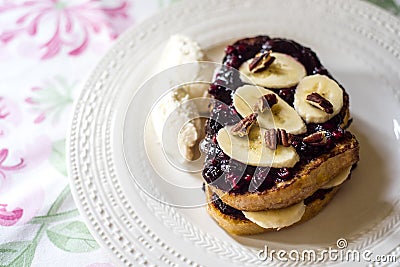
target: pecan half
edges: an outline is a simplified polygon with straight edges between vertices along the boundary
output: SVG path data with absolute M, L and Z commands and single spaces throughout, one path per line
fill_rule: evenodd
M 283 145 L 285 147 L 289 147 L 291 144 L 293 137 L 293 135 L 288 133 L 283 129 L 278 129 L 278 137 L 281 145 Z
M 231 133 L 234 135 L 239 135 L 237 136 L 242 137 L 248 135 L 252 126 L 253 126 L 256 121 L 258 115 L 257 113 L 253 113 L 244 118 L 239 122 L 231 129 Z
M 272 56 L 271 55 L 272 51 L 270 50 L 271 51 L 266 51 L 262 53 L 258 53 L 254 58 L 252 62 L 249 65 L 249 71 L 256 73 L 265 70 L 273 63 L 276 58 Z
M 277 130 L 275 129 L 267 129 L 265 133 L 264 138 L 266 145 L 269 149 L 274 150 L 277 148 L 278 142 Z
M 289 147 L 292 143 L 294 137 L 292 134 L 288 133 L 283 129 L 267 129 L 264 136 L 264 139 L 267 147 L 273 150 L 277 149 L 277 145 L 282 145 L 286 147 Z
M 260 112 L 263 112 L 268 109 L 271 109 L 273 105 L 277 104 L 278 100 L 275 94 L 267 94 L 261 97 L 260 97 L 257 103 L 257 107 Z
M 313 146 L 321 146 L 327 144 L 328 138 L 327 140 L 327 135 L 325 131 L 320 131 L 309 135 L 303 138 L 303 142 Z
M 306 100 L 308 103 L 324 111 L 329 114 L 332 114 L 333 112 L 333 105 L 325 98 L 319 94 L 315 92 L 308 95 L 307 94 Z

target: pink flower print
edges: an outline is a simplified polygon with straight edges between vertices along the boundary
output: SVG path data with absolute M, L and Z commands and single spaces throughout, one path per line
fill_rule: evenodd
M 41 164 L 47 161 L 51 154 L 51 142 L 50 137 L 45 135 L 33 137 L 32 136 L 30 141 L 25 143 L 23 147 L 18 150 L 18 154 L 23 156 L 25 167 L 23 171 L 26 172 L 38 167 Z
M 7 211 L 6 206 L 7 208 L 7 204 L 0 204 L 0 225 L 3 226 L 11 226 L 15 224 L 19 221 L 23 214 L 23 209 L 19 208 L 16 208 L 11 211 Z
M 17 222 L 15 222 L 16 225 L 20 225 L 25 223 L 31 220 L 35 216 L 42 211 L 45 198 L 45 193 L 42 184 L 44 183 L 38 183 L 37 179 L 32 179 L 32 176 L 21 176 L 16 179 L 8 179 L 8 184 L 4 187 L 0 189 L 0 203 L 7 203 L 7 207 L 4 207 L 7 212 L 17 211 L 16 215 L 20 215 Z M 18 210 L 23 210 L 23 213 L 18 213 Z M 0 210 L 0 222 L 2 212 Z
M 0 40 L 0 61 L 6 62 L 4 61 L 9 60 L 10 60 L 11 56 L 10 55 L 11 53 L 6 49 L 6 45 L 2 42 Z
M 17 126 L 20 122 L 22 118 L 21 111 L 19 105 L 18 105 L 9 98 L 4 97 L 0 95 L 0 122 L 6 121 L 13 124 L 15 126 Z M 5 124 L 1 123 L 0 126 L 0 133 L 2 129 L 2 127 L 1 126 Z
M 0 176 L 5 179 L 6 177 L 6 172 L 9 172 L 19 170 L 25 167 L 24 163 L 24 159 L 20 158 L 18 163 L 13 163 L 9 165 L 8 166 L 5 162 L 7 158 L 9 153 L 8 149 L 1 149 L 0 152 Z
M 3 99 L 5 98 L 1 97 L 0 98 L 0 120 L 5 118 L 10 115 L 10 113 L 7 109 L 5 105 Z
M 16 129 L 19 125 L 22 120 L 22 112 L 19 104 L 16 103 L 9 98 L 4 97 L 0 96 L 0 143 L 2 144 L 8 141 L 4 140 L 11 134 L 9 133 L 13 131 L 14 128 L 17 131 Z M 0 90 L 1 92 L 1 87 Z
M 51 140 L 47 135 L 31 136 L 26 141 L 26 133 L 22 131 L 16 133 L 9 137 L 5 137 L 5 142 L 13 145 L 12 150 L 0 147 L 0 190 L 4 187 L 6 182 L 14 179 L 7 179 L 10 178 L 19 177 L 16 180 L 26 177 L 25 173 L 37 168 L 49 159 L 52 151 Z M 24 139 L 24 143 L 20 141 Z M 8 203 L 6 202 L 0 202 L 1 203 Z M 0 193 L 0 199 L 1 197 L 1 191 Z
M 7 108 L 5 104 L 4 98 L 2 97 L 0 97 L 0 121 L 4 120 L 10 115 L 10 111 Z M 7 131 L 8 132 L 6 127 L 4 123 L 1 123 L 0 126 L 0 138 L 6 135 Z
M 79 55 L 85 51 L 89 44 L 91 34 L 98 34 L 104 29 L 108 32 L 111 39 L 115 38 L 119 34 L 118 27 L 112 23 L 122 17 L 125 21 L 129 19 L 127 14 L 128 6 L 127 1 L 119 1 L 118 5 L 114 7 L 109 7 L 103 6 L 101 2 L 97 0 L 86 0 L 86 2 L 81 4 L 73 4 L 74 1 L 60 0 L 26 0 L 18 4 L 5 3 L 0 8 L 0 12 L 17 12 L 16 19 L 13 23 L 13 28 L 2 32 L 0 35 L 0 42 L 8 43 L 17 37 L 23 35 L 27 35 L 38 40 L 39 46 L 42 51 L 41 59 L 48 59 L 53 57 L 59 53 L 63 47 L 69 48 L 68 54 L 72 56 Z

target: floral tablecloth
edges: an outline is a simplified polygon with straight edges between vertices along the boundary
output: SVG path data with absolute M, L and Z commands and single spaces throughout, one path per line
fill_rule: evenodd
M 0 266 L 79 266 L 102 267 L 112 266 L 106 252 L 94 240 L 82 220 L 71 197 L 66 174 L 65 151 L 64 146 L 71 113 L 72 103 L 79 93 L 79 85 L 123 30 L 175 1 L 171 0 L 0 0 Z M 369 0 L 395 14 L 400 16 L 400 0 Z

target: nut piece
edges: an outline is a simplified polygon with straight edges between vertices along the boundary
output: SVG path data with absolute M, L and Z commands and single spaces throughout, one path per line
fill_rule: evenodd
M 257 107 L 260 112 L 263 112 L 268 109 L 272 109 L 272 106 L 276 104 L 277 104 L 278 100 L 275 94 L 267 94 L 261 97 L 260 97 L 257 103 Z
M 252 62 L 249 65 L 249 71 L 256 73 L 265 70 L 274 62 L 275 58 L 276 57 L 271 56 L 272 51 L 270 50 L 271 51 L 266 51 L 262 53 L 258 53 L 254 58 Z
M 277 147 L 277 145 L 283 145 L 284 147 L 288 147 L 291 145 L 294 138 L 293 134 L 288 133 L 283 129 L 267 129 L 265 133 L 264 138 L 266 145 L 266 146 L 272 150 L 275 150 Z
M 333 112 L 333 106 L 329 101 L 319 94 L 315 92 L 310 94 L 306 97 L 306 101 L 310 104 L 324 111 L 329 114 L 332 114 Z
M 291 144 L 293 137 L 293 135 L 288 133 L 283 129 L 278 129 L 278 137 L 280 141 L 281 142 L 279 143 L 285 147 L 289 147 Z
M 328 138 L 327 140 L 327 135 L 326 131 L 320 131 L 309 135 L 303 138 L 303 142 L 313 146 L 321 146 L 327 144 Z
M 257 113 L 253 113 L 244 118 L 239 122 L 231 129 L 231 133 L 234 135 L 239 135 L 237 136 L 242 137 L 248 135 L 252 126 L 253 126 L 256 121 L 258 115 Z
M 278 144 L 278 139 L 277 130 L 275 129 L 267 129 L 264 136 L 264 139 L 267 147 L 272 150 L 275 150 Z

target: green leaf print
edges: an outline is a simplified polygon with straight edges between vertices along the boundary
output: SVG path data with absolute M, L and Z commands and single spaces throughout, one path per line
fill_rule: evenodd
M 52 152 L 49 160 L 52 165 L 61 173 L 65 176 L 67 176 L 66 166 L 65 147 L 65 139 L 59 141 L 57 141 L 52 144 Z
M 37 241 L 18 241 L 14 242 L 11 242 L 0 245 L 0 267 L 27 267 L 31 265 L 35 252 L 37 245 Z
M 368 1 L 381 7 L 389 11 L 390 11 L 396 15 L 399 15 L 400 13 L 400 8 L 399 4 L 397 4 L 395 0 L 368 0 Z
M 47 235 L 50 240 L 54 245 L 63 250 L 70 252 L 80 253 L 83 252 L 89 252 L 95 250 L 99 248 L 99 246 L 92 236 L 84 223 L 79 221 L 75 221 L 71 222 L 68 222 L 57 225 L 47 230 Z
M 85 225 L 81 222 L 77 221 L 60 224 L 48 229 L 50 224 L 71 218 L 80 215 L 76 209 L 67 211 L 59 212 L 59 210 L 66 198 L 70 196 L 70 190 L 68 184 L 62 191 L 53 203 L 46 215 L 34 217 L 30 222 L 30 224 L 40 225 L 34 237 L 31 241 L 17 241 L 0 244 L 0 267 L 27 267 L 31 266 L 37 246 L 47 229 L 47 234 L 51 242 L 61 249 L 73 252 L 82 252 L 93 251 L 99 247 L 90 234 Z
M 64 77 L 56 76 L 48 81 L 41 87 L 34 87 L 30 89 L 32 90 L 31 94 L 25 101 L 30 104 L 32 109 L 38 115 L 34 120 L 35 123 L 40 123 L 47 119 L 51 119 L 53 124 L 58 123 L 62 123 L 61 114 L 71 105 L 73 101 L 72 92 L 76 85 L 75 83 L 69 83 Z

